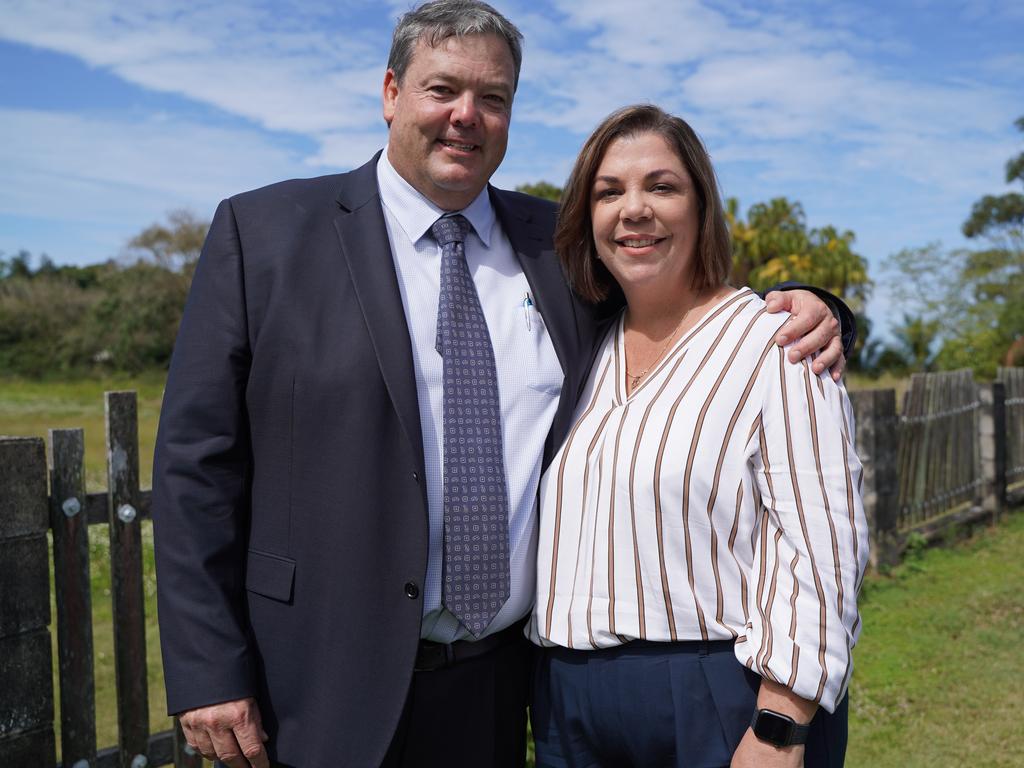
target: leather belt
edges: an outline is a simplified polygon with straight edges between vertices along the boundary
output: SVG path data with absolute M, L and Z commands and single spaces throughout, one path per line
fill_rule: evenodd
M 525 642 L 523 635 L 524 621 L 518 621 L 510 627 L 475 641 L 462 640 L 451 643 L 438 643 L 426 640 L 420 641 L 414 668 L 415 672 L 432 671 L 445 668 L 464 661 L 484 655 L 519 638 Z

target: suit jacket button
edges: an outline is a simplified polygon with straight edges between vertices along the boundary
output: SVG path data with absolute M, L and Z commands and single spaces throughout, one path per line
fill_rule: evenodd
M 419 595 L 419 588 L 415 582 L 407 582 L 404 587 L 405 595 L 410 599 L 416 599 Z

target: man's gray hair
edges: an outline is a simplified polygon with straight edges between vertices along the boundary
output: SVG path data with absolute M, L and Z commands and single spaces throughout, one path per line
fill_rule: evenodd
M 514 25 L 491 6 L 478 0 L 434 0 L 404 14 L 399 20 L 395 28 L 387 66 L 393 71 L 397 80 L 401 82 L 409 65 L 417 42 L 422 40 L 431 47 L 435 47 L 448 38 L 472 35 L 495 35 L 505 40 L 509 47 L 514 66 L 514 87 L 517 87 L 522 59 L 522 35 Z

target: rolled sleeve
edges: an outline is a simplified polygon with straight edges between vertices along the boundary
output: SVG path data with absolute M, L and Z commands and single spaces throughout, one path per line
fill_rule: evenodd
M 747 609 L 749 621 L 745 640 L 736 644 L 737 658 L 756 672 L 833 712 L 847 689 L 852 671 L 852 649 L 861 630 L 856 598 L 866 566 L 868 551 L 867 525 L 859 492 L 861 467 L 853 442 L 852 410 L 845 389 L 826 374 L 815 375 L 805 360 L 790 364 L 781 347 L 768 356 L 763 373 L 764 392 L 761 425 L 752 439 L 752 470 L 760 498 Z

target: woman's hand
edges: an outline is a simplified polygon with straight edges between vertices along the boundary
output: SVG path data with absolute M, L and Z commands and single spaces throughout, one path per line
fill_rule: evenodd
M 778 747 L 759 740 L 754 734 L 752 729 L 748 728 L 736 750 L 731 761 L 730 768 L 803 768 L 805 747 L 801 745 L 794 745 L 783 748 Z

